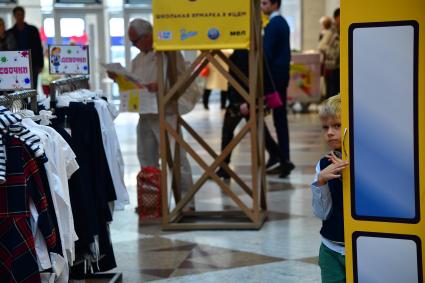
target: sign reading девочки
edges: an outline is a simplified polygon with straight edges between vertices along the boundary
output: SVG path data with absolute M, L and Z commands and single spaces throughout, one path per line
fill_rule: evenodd
M 0 51 L 0 90 L 19 90 L 32 89 L 32 84 L 31 67 L 30 60 L 31 56 L 30 51 L 26 50 L 22 51 Z
M 89 49 L 87 45 L 49 45 L 49 73 L 52 74 L 80 75 L 85 75 L 89 74 Z

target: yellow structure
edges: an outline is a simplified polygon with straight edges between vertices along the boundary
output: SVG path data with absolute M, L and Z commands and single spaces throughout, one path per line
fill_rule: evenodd
M 155 38 L 154 45 L 155 50 L 161 51 L 178 50 L 196 50 L 229 49 L 238 48 L 242 49 L 249 48 L 250 38 L 251 1 L 241 0 L 216 0 L 212 1 L 206 0 L 195 1 L 179 0 L 163 0 L 159 1 L 153 1 L 154 21 L 154 34 Z
M 350 159 L 350 168 L 344 172 L 344 207 L 347 277 L 347 282 L 375 283 L 386 282 L 424 282 L 425 228 L 425 130 L 425 26 L 425 1 L 421 0 L 397 1 L 393 0 L 341 0 L 341 90 L 344 115 L 342 119 L 344 130 L 344 158 Z

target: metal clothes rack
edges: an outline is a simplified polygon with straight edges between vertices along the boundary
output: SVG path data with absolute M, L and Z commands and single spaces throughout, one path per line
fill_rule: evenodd
M 14 100 L 15 101 L 22 100 L 30 98 L 30 100 L 31 110 L 35 113 L 37 113 L 37 94 L 38 94 L 36 90 L 21 90 L 23 91 L 18 91 L 0 96 L 0 105 L 2 105 L 10 109 L 13 105 Z
M 51 82 L 50 85 L 50 90 L 51 108 L 55 108 L 56 106 L 56 99 L 57 95 L 62 93 L 74 91 L 80 89 L 89 89 L 89 76 L 85 75 L 80 75 L 82 76 L 71 77 L 67 77 L 56 80 Z

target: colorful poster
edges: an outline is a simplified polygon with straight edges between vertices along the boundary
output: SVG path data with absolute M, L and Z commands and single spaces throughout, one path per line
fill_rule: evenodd
M 153 1 L 154 33 L 154 48 L 161 51 L 170 50 L 198 50 L 221 49 L 236 49 L 249 48 L 250 38 L 250 9 L 251 1 L 243 0 L 234 0 L 230 1 L 222 0 L 217 0 L 213 1 L 209 0 L 190 1 L 184 0 L 157 0 Z
M 31 62 L 30 57 L 30 51 L 0 51 L 0 90 L 17 90 L 32 89 Z
M 302 103 L 319 102 L 320 100 L 320 53 L 312 53 L 310 54 L 293 54 L 292 59 L 290 71 L 290 81 L 288 89 L 288 101 L 293 102 L 297 101 Z
M 49 45 L 49 73 L 52 74 L 79 75 L 85 75 L 89 74 L 89 50 L 87 45 Z

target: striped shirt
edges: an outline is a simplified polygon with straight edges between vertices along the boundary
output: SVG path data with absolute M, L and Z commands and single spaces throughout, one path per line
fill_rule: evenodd
M 32 133 L 25 127 L 21 124 L 22 118 L 18 115 L 13 113 L 5 107 L 0 105 L 0 185 L 6 181 L 6 163 L 7 157 L 4 142 L 4 134 L 14 137 L 22 141 L 26 145 L 27 145 L 31 152 L 34 156 L 41 159 L 45 161 L 46 159 L 44 152 L 44 149 L 40 141 L 39 137 Z

